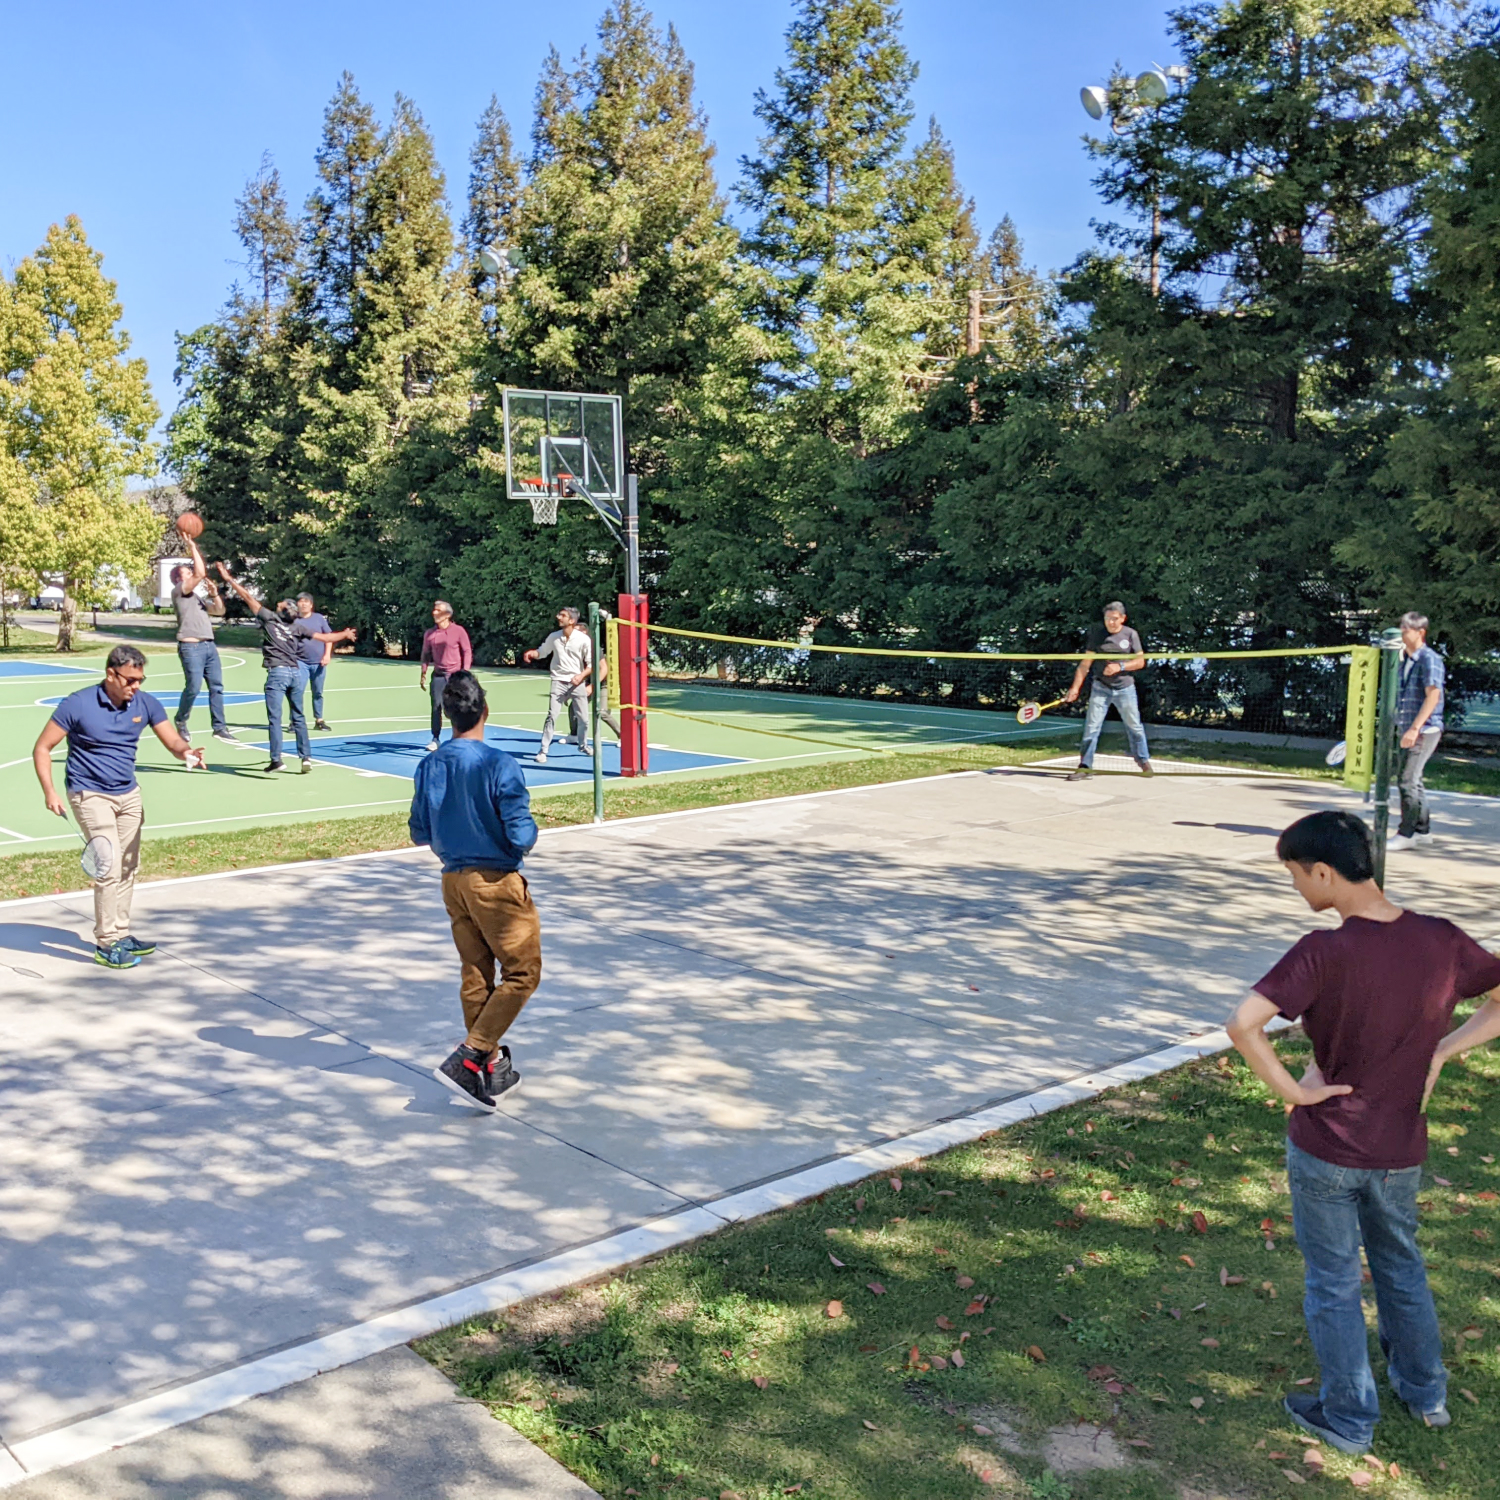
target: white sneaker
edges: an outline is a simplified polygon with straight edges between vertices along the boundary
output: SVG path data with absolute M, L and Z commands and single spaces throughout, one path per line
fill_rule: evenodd
M 547 751 L 538 751 L 535 757 L 535 763 L 540 764 L 546 764 L 548 760 Z
M 1397 834 L 1388 839 L 1386 845 L 1387 852 L 1397 852 L 1412 848 L 1415 841 L 1411 836 Z
M 1430 832 L 1419 832 L 1412 835 L 1412 840 L 1415 844 L 1422 845 L 1428 845 L 1432 843 L 1434 835 Z
M 429 753 L 437 751 L 439 747 L 439 741 L 436 739 L 432 739 L 427 744 L 426 749 Z

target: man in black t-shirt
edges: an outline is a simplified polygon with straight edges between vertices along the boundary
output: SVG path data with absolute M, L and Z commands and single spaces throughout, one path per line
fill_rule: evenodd
M 282 706 L 286 703 L 304 775 L 312 770 L 310 738 L 302 704 L 300 645 L 307 638 L 332 643 L 354 639 L 356 631 L 314 632 L 298 628 L 298 607 L 289 599 L 281 600 L 274 612 L 232 577 L 223 561 L 215 564 L 220 574 L 250 610 L 263 633 L 263 664 L 266 670 L 265 701 L 268 719 L 270 762 L 265 770 L 273 772 L 284 769 L 282 754 Z
M 1066 779 L 1077 780 L 1090 778 L 1099 736 L 1110 708 L 1114 708 L 1125 726 L 1130 752 L 1144 775 L 1153 774 L 1146 737 L 1142 725 L 1133 674 L 1146 665 L 1139 633 L 1127 625 L 1124 604 L 1114 600 L 1104 607 L 1103 622 L 1090 625 L 1085 648 L 1088 655 L 1079 663 L 1065 702 L 1077 702 L 1086 676 L 1091 678 L 1079 767 Z

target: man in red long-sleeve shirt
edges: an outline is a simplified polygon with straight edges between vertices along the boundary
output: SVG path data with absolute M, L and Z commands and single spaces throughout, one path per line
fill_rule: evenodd
M 445 600 L 436 600 L 431 611 L 435 626 L 425 633 L 420 656 L 420 684 L 425 689 L 428 684 L 428 668 L 432 668 L 431 685 L 431 739 L 427 747 L 428 752 L 437 751 L 442 724 L 442 695 L 450 675 L 459 670 L 471 670 L 473 658 L 470 639 L 465 629 L 454 623 L 452 606 Z

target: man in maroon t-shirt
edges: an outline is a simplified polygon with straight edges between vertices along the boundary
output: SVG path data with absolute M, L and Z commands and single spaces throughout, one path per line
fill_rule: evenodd
M 1262 978 L 1228 1023 L 1229 1036 L 1257 1076 L 1293 1108 L 1286 1155 L 1296 1237 L 1306 1264 L 1304 1313 L 1322 1374 L 1321 1392 L 1288 1394 L 1283 1405 L 1299 1425 L 1345 1453 L 1366 1451 L 1380 1414 L 1361 1299 L 1360 1245 L 1364 1245 L 1378 1305 L 1380 1340 L 1392 1389 L 1415 1417 L 1436 1428 L 1449 1424 L 1440 1329 L 1417 1238 L 1416 1196 L 1427 1151 L 1425 1104 L 1446 1059 L 1500 1035 L 1500 961 L 1446 919 L 1418 915 L 1393 905 L 1375 882 L 1368 828 L 1351 813 L 1326 811 L 1300 819 L 1283 832 L 1276 848 L 1298 891 L 1314 911 L 1337 911 L 1342 925 L 1308 933 Z M 1263 1030 L 1276 1015 L 1301 1022 L 1313 1046 L 1314 1061 L 1298 1082 L 1282 1065 Z M 1456 1004 L 1483 994 L 1487 1000 L 1462 1027 L 1448 1031 Z
M 432 668 L 431 691 L 431 739 L 426 749 L 432 753 L 438 749 L 443 717 L 442 696 L 450 675 L 459 670 L 471 670 L 473 658 L 470 639 L 466 630 L 454 622 L 452 606 L 446 600 L 436 600 L 432 608 L 433 627 L 425 632 L 420 657 L 419 684 L 425 690 L 428 684 L 428 668 Z

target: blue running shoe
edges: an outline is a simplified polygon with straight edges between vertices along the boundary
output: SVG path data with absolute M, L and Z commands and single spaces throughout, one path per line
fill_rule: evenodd
M 140 956 L 129 948 L 125 940 L 116 942 L 108 948 L 96 947 L 94 958 L 95 963 L 108 968 L 118 970 L 128 969 L 138 966 L 141 962 Z
M 156 953 L 156 947 L 155 943 L 143 942 L 132 935 L 128 935 L 119 942 L 130 952 L 141 958 Z

